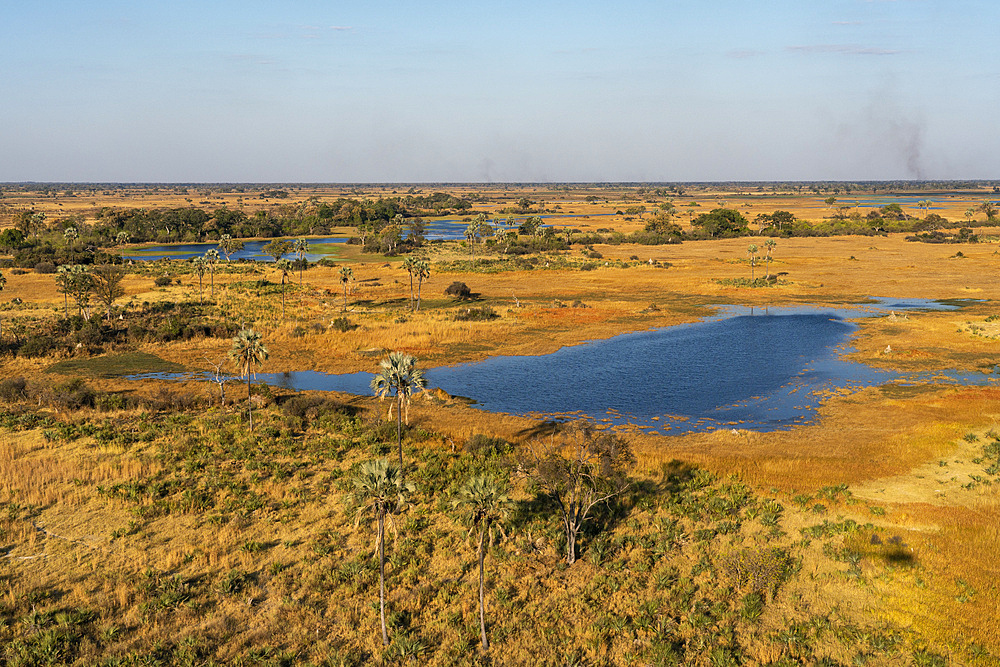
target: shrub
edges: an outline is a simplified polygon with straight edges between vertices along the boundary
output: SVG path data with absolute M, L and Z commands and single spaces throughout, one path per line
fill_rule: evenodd
M 352 323 L 347 317 L 339 317 L 331 321 L 331 326 L 341 332 L 346 332 L 358 328 L 359 325 Z
M 63 383 L 57 384 L 49 390 L 49 401 L 52 405 L 66 409 L 78 409 L 82 407 L 93 407 L 95 403 L 96 392 L 80 378 L 74 378 Z
M 169 276 L 157 276 L 154 280 L 155 286 L 160 287 L 164 287 L 169 286 L 172 282 L 172 278 Z
M 464 451 L 471 454 L 487 456 L 505 454 L 512 450 L 512 445 L 507 441 L 502 438 L 483 434 L 475 434 L 467 440 L 464 446 Z
M 24 377 L 19 377 L 15 378 L 10 378 L 0 381 L 0 399 L 10 402 L 20 400 L 28 397 L 27 390 L 27 383 Z
M 56 272 L 56 265 L 52 262 L 47 261 L 43 261 L 34 265 L 34 272 L 42 274 L 51 274 Z
M 730 555 L 724 562 L 724 567 L 736 587 L 755 593 L 773 596 L 792 573 L 792 561 L 784 550 L 780 549 L 754 548 L 756 549 L 744 549 Z
M 11 270 L 11 274 L 14 275 L 23 275 L 27 274 L 27 270 L 20 268 L 15 268 Z
M 281 407 L 284 413 L 290 416 L 312 420 L 326 414 L 336 413 L 343 410 L 344 405 L 327 397 L 314 395 L 297 395 L 284 401 Z
M 443 292 L 447 295 L 452 296 L 459 300 L 465 300 L 473 298 L 470 288 L 463 282 L 459 281 L 455 281 Z
M 501 316 L 488 306 L 478 308 L 467 308 L 458 312 L 455 317 L 456 321 L 488 321 L 497 319 Z
M 37 335 L 33 335 L 28 337 L 18 350 L 18 356 L 27 358 L 36 357 L 43 357 L 50 353 L 56 346 L 55 340 L 51 336 Z

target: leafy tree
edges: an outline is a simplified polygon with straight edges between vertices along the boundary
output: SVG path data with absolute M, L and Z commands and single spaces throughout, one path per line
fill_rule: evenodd
M 269 351 L 263 342 L 261 334 L 252 329 L 241 329 L 233 339 L 229 357 L 236 365 L 241 377 L 246 377 L 248 390 L 248 402 L 249 424 L 250 431 L 253 432 L 251 381 L 256 371 L 269 357 Z
M 122 283 L 126 274 L 125 267 L 108 264 L 104 264 L 93 269 L 91 273 L 91 289 L 100 302 L 105 306 L 107 320 L 111 320 L 114 301 L 126 294 Z
M 56 286 L 58 291 L 64 294 L 64 315 L 68 319 L 68 297 L 71 292 L 71 267 L 68 265 L 62 265 L 58 267 L 55 277 Z
M 354 275 L 351 268 L 347 266 L 341 266 L 339 270 L 340 280 L 343 285 L 344 295 L 343 312 L 346 312 L 347 301 L 348 297 L 348 285 Z
M 463 520 L 469 527 L 469 537 L 475 536 L 478 543 L 477 552 L 479 572 L 479 602 L 481 642 L 484 651 L 488 650 L 489 644 L 486 632 L 484 582 L 484 561 L 486 550 L 494 544 L 494 528 L 504 537 L 503 522 L 507 520 L 512 503 L 503 490 L 502 486 L 492 477 L 484 476 L 474 476 L 462 486 L 453 502 L 453 506 L 460 512 Z
M 296 253 L 298 257 L 300 280 L 300 288 L 303 280 L 302 276 L 304 267 L 306 263 L 305 256 L 309 249 L 310 245 L 307 239 L 303 238 L 299 238 L 294 241 L 292 251 Z
M 829 208 L 832 208 L 836 202 L 837 201 L 836 197 L 831 196 L 824 200 L 824 204 L 825 202 Z
M 25 235 L 21 230 L 14 228 L 9 228 L 0 233 L 0 248 L 11 250 L 21 247 L 25 241 Z
M 218 250 L 212 248 L 207 250 L 204 256 L 205 264 L 210 274 L 211 282 L 211 296 L 214 300 L 214 274 L 217 264 L 221 259 Z
M 702 229 L 704 233 L 713 238 L 731 237 L 746 234 L 748 230 L 748 222 L 742 214 L 733 209 L 719 208 L 698 216 L 692 220 L 692 226 Z
M 383 646 L 389 645 L 385 614 L 385 527 L 387 522 L 391 529 L 395 530 L 393 517 L 406 506 L 406 496 L 415 490 L 413 485 L 404 481 L 401 469 L 396 467 L 386 458 L 362 462 L 352 480 L 353 491 L 348 497 L 348 510 L 355 515 L 355 526 L 368 517 L 377 523 L 377 538 L 376 549 L 379 555 L 380 593 L 380 615 Z
M 408 408 L 411 397 L 416 390 L 426 388 L 427 382 L 422 371 L 416 368 L 416 359 L 412 356 L 403 352 L 396 351 L 390 353 L 388 357 L 381 360 L 378 374 L 373 378 L 370 385 L 373 392 L 382 400 L 387 396 L 394 395 L 397 412 L 397 439 L 400 468 L 403 464 L 401 433 L 403 410 L 406 409 L 408 424 Z M 387 419 L 391 419 L 392 411 L 391 403 Z
M 66 277 L 68 291 L 69 295 L 73 297 L 78 307 L 80 315 L 86 320 L 89 320 L 89 302 L 92 285 L 92 278 L 85 265 L 73 265 L 68 270 Z
M 542 219 L 538 216 L 530 216 L 518 226 L 518 232 L 523 235 L 534 236 L 538 234 L 542 226 Z
M 282 308 L 282 320 L 285 316 L 285 289 L 286 279 L 292 271 L 292 265 L 290 261 L 286 259 L 278 259 L 275 264 L 276 269 L 281 272 L 281 286 Z
M 964 213 L 965 216 L 970 223 L 975 215 L 976 211 L 975 207 L 968 207 Z
M 751 275 L 751 283 L 753 283 L 754 277 L 754 268 L 755 268 L 758 250 L 758 246 L 754 244 L 750 244 L 747 249 L 748 254 L 750 259 Z
M 235 239 L 229 234 L 223 234 L 220 238 L 218 248 L 225 254 L 227 263 L 231 261 L 231 255 L 238 252 L 244 248 L 244 242 L 241 240 Z
M 207 271 L 207 263 L 204 257 L 198 256 L 191 260 L 195 272 L 199 280 L 199 299 L 200 303 L 203 303 L 203 277 Z
M 995 218 L 997 214 L 997 208 L 995 203 L 990 201 L 985 201 L 980 206 L 980 210 L 985 213 L 989 222 L 992 222 Z
M 293 245 L 291 241 L 285 240 L 275 239 L 262 247 L 262 252 L 267 255 L 273 258 L 276 263 L 279 260 L 285 255 L 291 252 Z
M 566 540 L 566 562 L 573 565 L 577 556 L 577 540 L 584 523 L 589 520 L 596 506 L 607 503 L 625 491 L 630 485 L 628 474 L 635 466 L 635 458 L 628 443 L 617 434 L 597 430 L 589 424 L 581 423 L 570 426 L 564 438 L 533 442 L 524 448 L 523 468 L 533 482 L 556 502 L 560 512 Z
M 76 227 L 70 227 L 65 228 L 63 235 L 68 244 L 71 244 L 79 238 L 79 232 Z

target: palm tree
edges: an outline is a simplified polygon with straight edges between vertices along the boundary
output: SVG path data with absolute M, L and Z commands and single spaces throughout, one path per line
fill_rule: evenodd
M 417 257 L 410 255 L 402 263 L 403 268 L 408 272 L 410 280 L 410 305 L 411 311 L 414 310 L 413 280 L 416 273 L 416 265 L 419 260 Z
M 403 464 L 401 438 L 402 414 L 405 403 L 408 421 L 408 407 L 410 398 L 414 392 L 427 386 L 427 381 L 422 371 L 416 368 L 416 358 L 403 352 L 396 351 L 390 353 L 388 357 L 381 360 L 379 373 L 371 380 L 371 389 L 381 400 L 390 395 L 394 395 L 397 409 L 397 439 L 400 469 Z M 392 405 L 387 416 L 391 419 Z
M 475 476 L 468 480 L 458 492 L 458 496 L 453 502 L 453 506 L 461 512 L 463 520 L 469 525 L 469 537 L 475 533 L 478 541 L 477 553 L 479 568 L 479 603 L 481 640 L 483 651 L 488 650 L 489 644 L 486 633 L 484 583 L 484 560 L 486 549 L 493 545 L 495 527 L 504 538 L 503 523 L 507 518 L 511 507 L 511 501 L 503 492 L 502 486 L 493 478 L 486 476 Z
M 281 272 L 281 285 L 282 307 L 282 320 L 285 316 L 285 287 L 286 279 L 292 270 L 292 265 L 290 261 L 286 259 L 278 259 L 275 264 L 275 268 Z
M 430 277 L 430 267 L 429 262 L 425 259 L 419 259 L 416 263 L 416 273 L 418 280 L 417 300 L 416 305 L 416 310 L 419 311 L 421 299 L 421 289 L 423 280 Z
M 7 280 L 5 276 L 0 272 L 0 291 L 3 291 L 6 285 Z M 2 339 L 2 320 L 0 320 L 0 339 Z
M 394 531 L 393 515 L 404 509 L 406 502 L 406 494 L 415 491 L 412 483 L 405 483 L 400 469 L 395 467 L 387 458 L 362 462 L 352 481 L 354 488 L 353 492 L 348 498 L 348 508 L 356 517 L 355 526 L 367 517 L 377 521 L 377 548 L 379 556 L 380 590 L 380 614 L 383 645 L 388 646 L 389 642 L 385 618 L 385 558 L 384 541 L 385 525 L 387 521 Z
M 246 377 L 248 390 L 248 408 L 250 429 L 252 433 L 253 427 L 251 393 L 251 379 L 255 374 L 256 369 L 262 365 L 269 357 L 269 352 L 262 340 L 261 334 L 252 329 L 243 329 L 234 337 L 229 356 L 236 365 L 241 377 Z
M 116 241 L 119 246 L 122 246 L 121 252 L 120 254 L 122 262 L 124 263 L 124 245 L 128 243 L 130 239 L 130 235 L 125 231 L 120 231 L 116 236 Z
M 192 261 L 195 272 L 199 279 L 199 299 L 203 304 L 203 276 L 205 275 L 207 268 L 207 262 L 204 257 L 194 257 Z
M 214 300 L 214 272 L 216 268 L 216 263 L 222 259 L 217 249 L 212 248 L 205 252 L 204 259 L 207 267 L 210 273 L 211 281 L 211 296 Z
M 57 290 L 64 294 L 64 310 L 65 318 L 68 319 L 68 296 L 71 290 L 71 267 L 68 265 L 60 265 L 57 270 L 57 273 L 55 278 Z
M 767 271 L 766 280 L 770 281 L 769 280 L 769 264 L 773 261 L 772 254 L 774 247 L 776 247 L 776 241 L 773 239 L 767 239 L 764 243 L 766 250 L 766 259 Z
M 302 276 L 305 263 L 305 255 L 309 249 L 309 242 L 304 238 L 300 238 L 293 241 L 292 251 L 297 254 L 298 258 L 300 279 L 300 288 L 302 284 Z
M 753 283 L 754 277 L 754 269 L 757 256 L 758 248 L 756 244 L 750 244 L 747 250 L 747 252 L 750 258 L 751 276 L 751 283 Z
M 244 245 L 243 241 L 237 239 L 233 239 L 230 234 L 223 234 L 220 238 L 218 246 L 221 251 L 225 254 L 227 263 L 231 261 L 231 255 L 243 249 Z
M 343 312 L 346 312 L 348 285 L 353 276 L 353 273 L 351 268 L 347 266 L 342 266 L 339 270 L 341 283 L 342 282 L 344 289 L 344 297 Z
M 71 227 L 64 229 L 64 237 L 68 245 L 70 245 L 79 238 L 79 233 L 76 227 Z

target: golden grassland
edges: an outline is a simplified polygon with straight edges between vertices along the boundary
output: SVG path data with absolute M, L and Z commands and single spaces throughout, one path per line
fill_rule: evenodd
M 498 354 L 541 354 L 582 341 L 697 320 L 719 303 L 769 308 L 800 304 L 850 304 L 869 296 L 974 300 L 958 311 L 914 312 L 862 319 L 851 357 L 873 365 L 907 371 L 952 368 L 974 371 L 993 369 L 998 349 L 993 293 L 1000 256 L 994 243 L 939 245 L 911 243 L 894 236 L 779 239 L 771 266 L 755 268 L 781 274 L 775 287 L 750 289 L 721 285 L 719 279 L 748 277 L 747 238 L 656 246 L 594 246 L 604 257 L 593 270 L 544 268 L 496 273 L 437 271 L 422 286 L 422 310 L 409 310 L 409 278 L 396 259 L 371 258 L 345 246 L 340 257 L 355 271 L 346 304 L 337 268 L 312 267 L 286 287 L 287 316 L 282 320 L 277 273 L 265 267 L 251 274 L 220 269 L 213 304 L 261 331 L 272 353 L 265 372 L 308 368 L 332 372 L 373 371 L 381 351 L 401 349 L 417 356 L 422 366 L 460 363 Z M 871 531 L 848 534 L 831 543 L 863 555 L 860 577 L 825 557 L 818 544 L 801 547 L 802 573 L 763 617 L 761 627 L 739 626 L 739 633 L 777 632 L 793 619 L 841 615 L 855 625 L 888 623 L 951 651 L 952 664 L 993 664 L 970 647 L 1000 656 L 997 528 L 1000 505 L 982 453 L 1000 417 L 1000 389 L 892 385 L 835 394 L 825 401 L 815 422 L 784 432 L 760 433 L 731 429 L 675 436 L 632 432 L 640 479 L 658 481 L 677 460 L 740 481 L 786 505 L 782 528 L 792 535 L 827 518 L 872 523 L 883 537 L 898 536 L 908 558 L 897 562 Z M 302 633 L 294 645 L 360 648 L 377 655 L 377 611 L 371 608 L 371 570 L 360 568 L 357 583 L 330 590 L 349 596 L 320 605 L 292 605 L 281 595 L 311 599 L 307 586 L 289 581 L 300 576 L 317 586 L 337 564 L 371 551 L 337 506 L 331 481 L 377 445 L 315 464 L 306 479 L 266 474 L 255 488 L 274 502 L 298 507 L 293 520 L 272 509 L 251 523 L 206 524 L 190 512 L 138 520 L 130 504 L 95 493 L 98 486 L 163 474 L 162 452 L 153 444 L 129 447 L 83 439 L 49 439 L 40 428 L 0 435 L 0 491 L 16 503 L 41 508 L 37 516 L 13 513 L 4 521 L 9 606 L 47 587 L 79 605 L 121 609 L 121 627 L 150 627 L 133 638 L 112 635 L 106 645 L 125 651 L 153 637 L 176 638 L 178 632 L 230 633 L 234 638 L 217 658 L 234 659 L 284 627 Z M 557 664 L 556 646 L 584 650 L 566 636 L 596 636 L 600 618 L 578 604 L 579 594 L 608 576 L 589 560 L 561 571 L 550 531 L 543 540 L 523 534 L 498 566 L 494 591 L 521 591 L 492 609 L 512 648 L 501 664 L 523 664 L 547 651 L 538 662 Z M 448 558 L 427 558 L 433 572 L 399 561 L 400 590 L 390 594 L 390 606 L 428 615 L 445 645 L 468 643 L 469 630 L 448 625 L 449 604 L 421 597 L 435 579 L 454 580 L 461 617 L 470 626 L 476 613 L 468 571 L 472 560 L 451 518 L 430 517 L 417 547 L 452 552 Z M 429 394 L 412 407 L 413 427 L 440 435 L 410 444 L 410 454 L 447 457 L 480 432 L 514 440 L 537 423 L 525 418 L 487 413 Z M 223 595 L 207 616 L 181 606 L 168 613 L 151 604 L 169 588 L 166 576 L 141 584 L 144 570 L 162 573 L 268 572 Z M 129 274 L 124 299 L 135 313 L 146 303 L 198 299 L 198 278 L 176 264 L 164 263 L 145 275 Z M 3 295 L 25 303 L 4 309 L 5 324 L 18 317 L 55 317 L 63 303 L 50 275 L 10 275 Z M 747 214 L 784 208 L 806 218 L 826 213 L 820 198 L 697 193 L 674 201 L 696 200 L 702 213 L 724 199 Z M 82 201 L 34 199 L 33 206 L 86 213 L 98 206 L 182 206 L 183 195 L 105 194 Z M 203 339 L 145 346 L 144 350 L 196 370 L 225 357 L 227 340 Z M 592 216 L 621 206 L 622 200 L 586 204 L 581 193 L 546 193 L 565 210 Z M 166 416 L 148 416 L 177 436 L 213 438 L 212 419 L 168 428 Z M 608 216 L 573 219 L 572 226 L 630 231 L 643 223 Z M 624 663 L 632 653 L 623 639 L 587 653 L 586 660 Z M 5 376 L 37 376 L 52 360 L 5 360 Z M 456 322 L 457 308 L 492 307 L 501 317 L 489 322 Z M 465 281 L 481 299 L 456 305 L 442 290 L 455 280 Z M 726 553 L 766 533 L 758 526 L 723 539 Z M 463 250 L 447 244 L 427 248 L 432 263 L 465 257 Z M 942 214 L 957 221 L 978 198 L 972 195 L 951 202 Z M 762 643 L 753 645 L 758 665 L 790 654 Z M 653 510 L 631 529 L 652 536 L 662 515 Z M 534 190 L 488 191 L 496 208 Z M 157 270 L 177 275 L 182 284 L 161 289 L 152 285 Z M 349 536 L 341 545 L 314 548 L 322 531 Z M 630 614 L 649 591 L 630 589 L 623 604 Z M 113 391 L 136 385 L 96 378 L 93 385 Z M 341 332 L 328 325 L 342 315 L 358 328 Z M 851 501 L 821 492 L 845 484 Z M 699 553 L 682 545 L 677 558 L 696 562 Z M 844 649 L 831 641 L 822 651 L 841 660 Z M 385 408 L 369 400 L 351 400 L 374 413 Z M 309 430 L 296 443 L 327 437 Z M 910 664 L 901 656 L 872 664 Z M 623 564 L 641 555 L 620 551 Z M 219 505 L 236 498 L 219 491 Z M 392 190 L 368 188 L 375 197 Z M 331 501 L 314 499 L 331 490 Z M 286 465 L 296 457 L 275 456 Z

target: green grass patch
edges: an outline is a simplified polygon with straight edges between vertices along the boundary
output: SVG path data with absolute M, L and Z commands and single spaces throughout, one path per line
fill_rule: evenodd
M 61 374 L 86 375 L 98 377 L 114 377 L 134 374 L 176 372 L 182 372 L 186 370 L 183 365 L 167 361 L 149 353 L 139 352 L 127 352 L 127 353 L 107 355 L 83 359 L 72 359 L 59 362 L 47 368 L 45 372 Z

